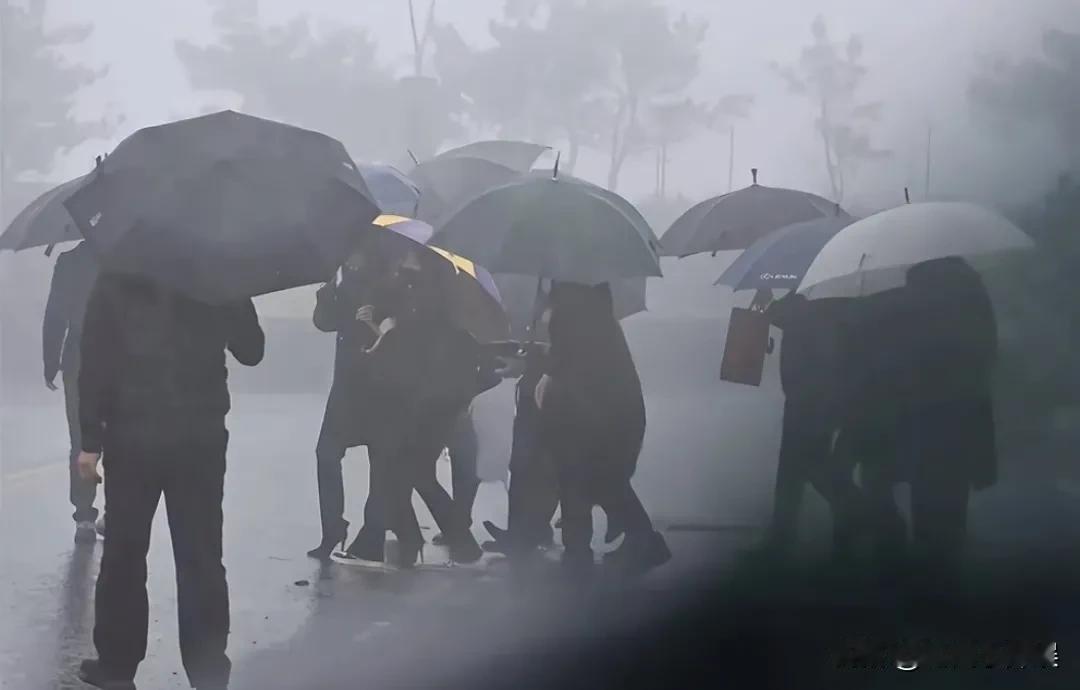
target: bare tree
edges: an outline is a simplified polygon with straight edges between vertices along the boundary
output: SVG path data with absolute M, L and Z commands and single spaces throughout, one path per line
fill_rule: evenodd
M 870 140 L 870 126 L 879 119 L 882 105 L 877 102 L 858 102 L 857 95 L 867 72 L 862 60 L 863 52 L 862 41 L 854 34 L 845 42 L 835 42 L 830 38 L 824 19 L 819 15 L 812 24 L 812 42 L 803 50 L 798 62 L 790 66 L 773 65 L 793 92 L 809 99 L 816 110 L 816 126 L 821 138 L 827 174 L 833 200 L 839 203 L 844 198 L 846 178 L 860 163 L 889 156 L 888 151 L 874 147 Z

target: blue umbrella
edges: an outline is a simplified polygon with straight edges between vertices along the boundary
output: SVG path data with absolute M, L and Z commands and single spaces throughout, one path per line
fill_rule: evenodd
M 762 289 L 796 289 L 811 264 L 828 241 L 842 229 L 857 220 L 845 214 L 792 224 L 771 232 L 755 242 L 734 261 L 714 284 L 730 286 L 733 290 Z

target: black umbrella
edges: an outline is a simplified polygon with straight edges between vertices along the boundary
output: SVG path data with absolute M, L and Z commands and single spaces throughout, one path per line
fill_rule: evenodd
M 411 217 L 415 216 L 418 208 L 420 193 L 418 186 L 406 175 L 391 165 L 360 165 L 359 169 L 370 191 L 383 213 Z
M 18 251 L 43 246 L 59 244 L 83 239 L 64 203 L 76 191 L 91 177 L 87 175 L 66 182 L 42 194 L 18 214 L 0 237 L 0 250 L 9 250 Z
M 107 268 L 147 275 L 203 301 L 222 302 L 323 281 L 343 262 L 360 228 L 369 227 L 379 210 L 359 171 L 339 141 L 315 132 L 228 111 L 143 129 L 126 138 L 93 174 L 92 179 L 64 202 L 83 235 L 94 245 Z
M 611 193 L 575 182 L 565 182 L 560 179 L 526 176 L 485 193 L 467 204 L 438 229 L 432 243 L 468 257 L 495 273 L 512 273 L 586 284 L 613 282 L 624 278 L 660 276 L 659 261 L 644 231 L 610 197 Z
M 437 226 L 462 205 L 489 190 L 502 185 L 521 176 L 516 170 L 484 159 L 465 157 L 434 158 L 419 164 L 410 172 L 410 176 L 420 189 L 420 200 L 416 216 L 419 219 Z
M 754 169 L 754 182 L 751 186 L 699 203 L 680 217 L 661 238 L 662 252 L 668 256 L 686 256 L 699 253 L 745 249 L 770 232 L 795 223 L 839 215 L 842 211 L 837 204 L 814 194 L 792 189 L 768 187 L 757 184 L 757 170 Z
M 528 171 L 542 154 L 551 147 L 526 142 L 507 140 L 491 140 L 471 143 L 457 148 L 451 149 L 437 155 L 435 159 L 465 158 L 482 159 L 511 169 L 520 172 Z

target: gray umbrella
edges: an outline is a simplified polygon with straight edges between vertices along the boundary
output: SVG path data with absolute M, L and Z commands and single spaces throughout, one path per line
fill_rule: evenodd
M 486 160 L 519 172 L 526 172 L 534 165 L 536 160 L 551 147 L 526 142 L 506 140 L 477 141 L 436 155 L 435 159 L 470 158 Z
M 681 216 L 661 238 L 662 252 L 668 256 L 687 256 L 699 253 L 745 249 L 772 231 L 796 223 L 843 213 L 838 204 L 816 195 L 798 190 L 762 186 L 756 183 L 757 173 L 756 168 L 753 172 L 755 182 L 751 186 L 699 203 Z
M 466 203 L 487 191 L 518 178 L 521 174 L 513 169 L 484 159 L 465 157 L 434 158 L 419 164 L 408 174 L 420 190 L 420 201 L 416 215 L 418 219 L 438 226 L 453 212 Z
M 407 175 L 392 166 L 386 165 L 360 165 L 360 172 L 382 212 L 412 218 L 416 216 L 420 195 L 420 189 Z
M 83 235 L 91 242 L 108 268 L 147 275 L 206 302 L 223 302 L 327 280 L 345 257 L 359 232 L 369 229 L 379 210 L 357 167 L 339 141 L 315 132 L 230 111 L 222 112 L 143 129 L 126 138 L 65 204 Z
M 474 260 L 494 273 L 512 273 L 586 284 L 595 284 L 633 277 L 661 276 L 659 261 L 645 234 L 607 193 L 587 185 L 555 179 L 527 176 L 485 193 L 467 204 L 438 229 L 432 243 Z
M 623 211 L 634 223 L 647 239 L 655 252 L 660 253 L 660 243 L 652 227 L 641 213 L 632 203 L 616 193 L 601 186 L 584 179 L 558 172 L 557 169 L 538 169 L 529 172 L 529 176 L 552 179 L 557 177 L 560 181 L 569 182 L 585 185 Z
M 31 248 L 81 240 L 82 236 L 63 203 L 91 177 L 87 175 L 66 182 L 42 194 L 17 215 L 0 237 L 0 250 L 10 250 L 17 251 Z

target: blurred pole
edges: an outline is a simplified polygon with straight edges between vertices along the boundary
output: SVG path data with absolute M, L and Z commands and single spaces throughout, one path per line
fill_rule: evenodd
M 733 191 L 733 179 L 735 150 L 735 129 L 733 125 L 730 130 L 729 149 L 729 181 L 728 192 Z
M 931 162 L 932 126 L 928 125 L 927 129 L 926 144 L 925 186 L 925 200 L 929 200 L 931 187 Z

